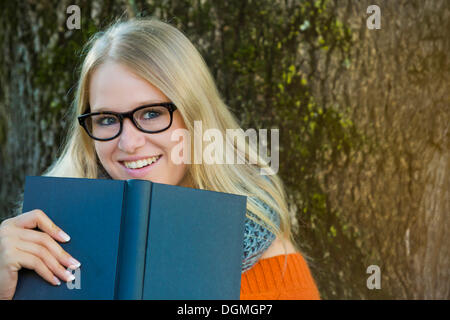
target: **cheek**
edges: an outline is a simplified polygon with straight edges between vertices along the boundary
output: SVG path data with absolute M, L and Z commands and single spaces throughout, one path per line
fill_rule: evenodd
M 169 182 L 170 180 L 169 184 L 176 185 L 180 185 L 186 175 L 187 172 L 189 168 L 189 164 L 180 163 L 182 164 L 176 164 L 172 162 L 169 160 L 170 161 L 168 170 L 166 172 L 167 178 Z
M 189 168 L 189 164 L 183 162 L 182 160 L 185 147 L 182 142 L 183 138 L 179 137 L 173 141 L 171 139 L 172 133 L 178 128 L 174 127 L 169 131 L 165 135 L 164 144 L 163 150 L 166 157 L 166 162 L 167 166 L 165 174 L 169 176 L 170 184 L 177 185 L 182 180 Z M 174 159 L 171 157 L 177 157 Z
M 104 166 L 106 170 L 109 165 L 108 165 L 111 161 L 111 156 L 114 149 L 114 145 L 113 143 L 103 142 L 97 142 L 96 140 L 95 145 L 95 149 L 98 157 L 103 166 Z
M 163 142 L 162 140 L 160 145 L 166 157 L 167 164 L 171 167 L 172 170 L 178 170 L 178 168 L 182 168 L 182 164 L 177 164 L 180 162 L 176 160 L 178 159 L 173 159 L 174 154 L 175 154 L 182 149 L 184 149 L 180 141 L 172 141 L 171 138 L 171 134 L 168 132 Z

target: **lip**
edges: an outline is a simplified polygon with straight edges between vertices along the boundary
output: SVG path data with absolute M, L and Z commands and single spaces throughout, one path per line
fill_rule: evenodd
M 125 166 L 123 161 L 119 161 L 120 164 L 123 168 L 127 174 L 127 175 L 137 179 L 143 178 L 150 172 L 154 169 L 154 167 L 158 165 L 163 155 L 159 155 L 159 159 L 155 162 L 149 165 L 139 169 L 132 169 L 128 168 Z M 124 160 L 127 161 L 135 161 L 144 159 L 148 158 L 144 158 L 140 157 L 142 158 L 133 158 L 137 160 Z

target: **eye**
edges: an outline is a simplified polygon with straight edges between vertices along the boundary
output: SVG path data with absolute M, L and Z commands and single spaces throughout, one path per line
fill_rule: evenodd
M 113 125 L 117 123 L 117 118 L 112 116 L 104 116 L 97 118 L 96 123 L 96 124 L 102 126 L 106 126 Z
M 143 115 L 142 117 L 144 120 L 157 118 L 160 114 L 159 112 L 152 110 L 150 111 L 146 111 Z

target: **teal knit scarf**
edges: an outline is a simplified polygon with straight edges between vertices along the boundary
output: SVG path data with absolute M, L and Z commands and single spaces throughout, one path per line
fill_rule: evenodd
M 252 213 L 248 211 L 248 215 L 260 223 L 258 223 L 246 216 L 245 224 L 244 245 L 242 268 L 242 273 L 250 269 L 259 259 L 263 253 L 271 244 L 275 238 L 275 235 L 265 227 L 263 222 Z M 280 221 L 278 214 L 266 204 L 258 200 L 257 199 L 258 204 L 265 208 L 267 216 L 279 227 Z

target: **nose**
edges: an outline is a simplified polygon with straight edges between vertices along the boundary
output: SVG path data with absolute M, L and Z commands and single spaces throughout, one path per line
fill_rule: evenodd
M 141 147 L 145 144 L 145 133 L 138 130 L 134 125 L 130 119 L 124 119 L 122 131 L 119 137 L 119 141 L 118 148 L 123 151 L 130 154 L 135 153 L 136 150 Z

